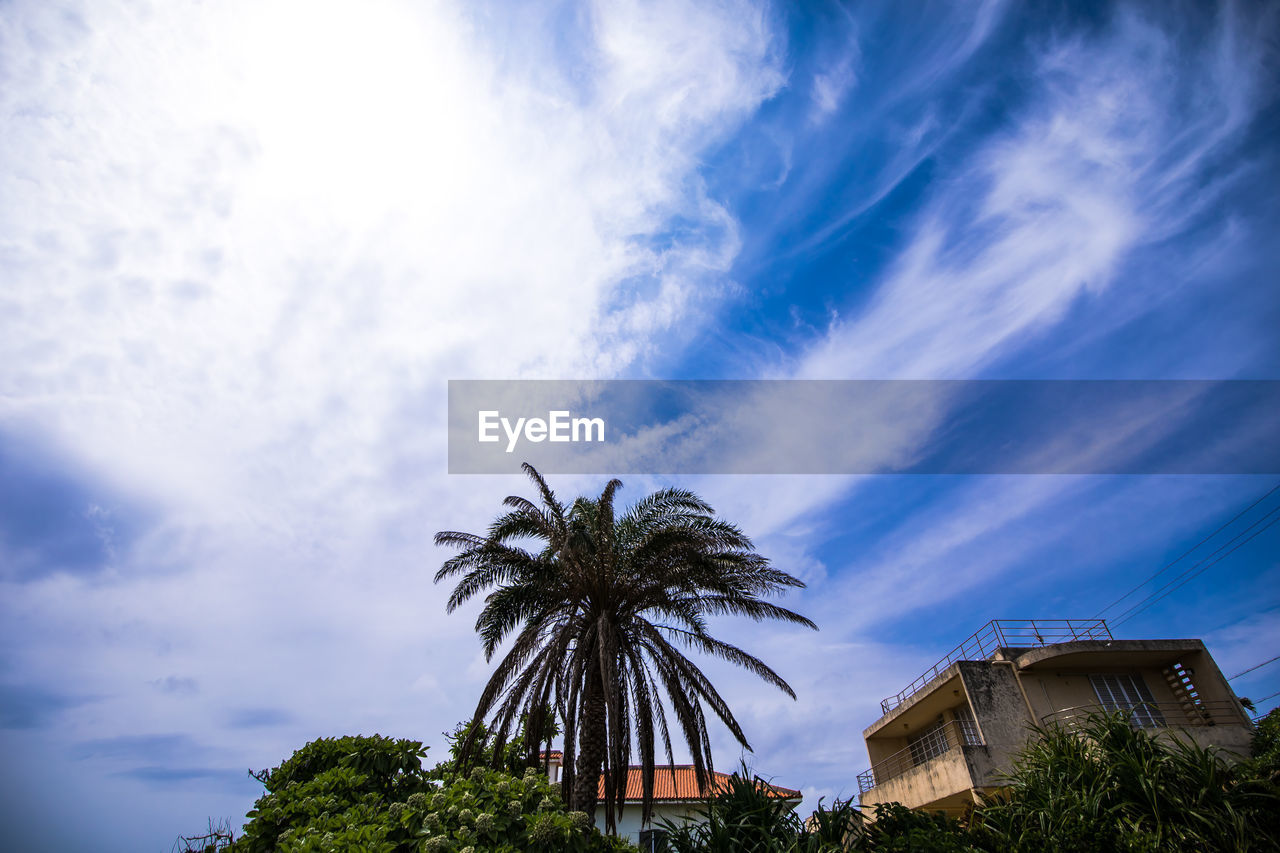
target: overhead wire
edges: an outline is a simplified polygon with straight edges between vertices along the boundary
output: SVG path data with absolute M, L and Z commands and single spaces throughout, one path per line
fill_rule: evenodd
M 1240 677 L 1263 667 L 1280 659 L 1280 654 L 1268 660 L 1255 665 L 1227 679 L 1229 682 Z
M 1206 536 L 1178 557 L 1158 570 L 1147 578 L 1101 610 L 1093 618 L 1102 618 L 1104 614 L 1183 560 L 1273 494 L 1280 489 L 1280 483 L 1276 483 L 1273 487 L 1222 525 Z
M 1259 529 L 1207 564 L 1202 565 L 1203 560 L 1182 573 L 1169 583 L 1137 604 L 1122 613 L 1113 625 L 1118 626 L 1147 610 L 1156 603 L 1181 588 L 1204 572 L 1216 565 L 1228 556 L 1280 521 L 1280 506 L 1269 512 L 1249 527 L 1205 558 L 1207 560 L 1220 552 L 1270 516 L 1276 515 Z

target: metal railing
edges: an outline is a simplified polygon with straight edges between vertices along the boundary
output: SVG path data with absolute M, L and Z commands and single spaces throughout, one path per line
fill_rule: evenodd
M 982 741 L 973 722 L 959 719 L 946 722 L 914 740 L 908 746 L 884 759 L 858 775 L 859 792 L 863 793 L 937 757 L 963 746 L 981 746 Z
M 1079 640 L 1112 640 L 1112 635 L 1104 619 L 1084 620 L 993 620 L 985 625 L 900 692 L 881 701 L 882 713 L 887 713 L 900 705 L 919 691 L 954 663 L 961 660 L 987 660 L 1000 648 L 1029 648 Z
M 1059 725 L 1072 728 L 1091 716 L 1104 715 L 1122 711 L 1127 712 L 1133 725 L 1142 728 L 1164 728 L 1197 727 L 1221 725 L 1244 725 L 1244 720 L 1235 703 L 1229 700 L 1212 700 L 1190 705 L 1179 702 L 1138 702 L 1110 708 L 1100 704 L 1081 705 L 1055 711 L 1040 718 L 1043 725 Z

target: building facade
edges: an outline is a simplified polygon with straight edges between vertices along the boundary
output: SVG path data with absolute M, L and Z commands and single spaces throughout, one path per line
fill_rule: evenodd
M 617 834 L 638 845 L 643 852 L 664 849 L 661 825 L 665 820 L 674 823 L 700 819 L 707 797 L 728 789 L 730 775 L 712 771 L 710 792 L 699 788 L 693 765 L 656 765 L 655 769 L 651 817 L 647 822 L 643 820 L 643 786 L 642 769 L 638 766 L 629 767 L 622 810 L 617 826 Z M 800 805 L 803 796 L 800 791 L 774 785 L 757 778 L 754 782 L 771 797 L 784 801 L 793 809 Z M 549 777 L 552 782 L 560 782 L 563 757 L 561 751 L 552 751 L 548 760 Z M 603 809 L 597 808 L 596 823 L 603 831 L 604 825 Z M 604 781 L 601 777 L 598 790 L 598 797 L 604 797 Z
M 872 768 L 858 776 L 862 806 L 895 801 L 909 807 L 958 814 L 1001 785 L 1001 779 L 1038 725 L 1064 724 L 1090 713 L 1123 711 L 1136 726 L 1184 737 L 1234 753 L 1248 754 L 1253 724 L 1200 639 L 1116 640 L 1103 620 L 991 621 L 903 690 L 881 702 L 882 716 L 863 732 Z
M 638 844 L 642 852 L 665 849 L 662 825 L 664 820 L 675 824 L 701 819 L 708 793 L 700 791 L 693 765 L 661 765 L 655 767 L 654 792 L 651 821 L 643 822 L 642 770 L 638 767 L 629 768 L 622 814 L 617 826 L 618 835 Z M 756 778 L 755 783 L 771 797 L 784 801 L 794 810 L 803 799 L 800 791 L 780 787 Z M 711 794 L 727 790 L 730 776 L 721 772 L 712 772 Z M 602 816 L 597 812 L 597 823 L 603 825 Z M 603 797 L 603 779 L 598 793 Z

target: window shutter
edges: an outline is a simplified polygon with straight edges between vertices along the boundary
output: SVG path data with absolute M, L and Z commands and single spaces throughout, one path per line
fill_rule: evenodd
M 1117 674 L 1094 674 L 1089 677 L 1102 708 L 1109 713 L 1122 710 L 1129 712 L 1130 719 L 1136 725 L 1144 727 L 1157 727 L 1166 725 L 1163 715 L 1155 705 L 1153 696 L 1139 673 L 1121 673 Z

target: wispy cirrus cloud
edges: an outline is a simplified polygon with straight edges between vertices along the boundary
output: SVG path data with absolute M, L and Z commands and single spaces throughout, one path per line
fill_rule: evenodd
M 1144 279 L 1131 273 L 1147 251 L 1176 252 L 1194 259 L 1219 237 L 1214 228 L 1202 228 L 1210 204 L 1248 174 L 1243 166 L 1229 164 L 1252 120 L 1268 102 L 1260 83 L 1266 46 L 1231 7 L 1223 9 L 1212 35 L 1192 49 L 1202 62 L 1187 63 L 1185 37 L 1131 11 L 1120 11 L 1101 36 L 1057 38 L 1047 43 L 1035 65 L 1032 94 L 1007 127 L 984 141 L 941 180 L 906 233 L 903 246 L 864 304 L 839 316 L 822 336 L 774 374 L 804 378 L 975 378 L 999 370 L 1014 377 L 1017 355 L 1033 349 L 1037 339 L 1060 323 L 1077 299 L 1100 298 L 1111 289 L 1205 287 L 1192 270 L 1183 281 Z M 928 547 L 941 549 L 929 563 L 945 574 L 948 530 L 993 531 L 1070 491 L 1061 481 L 1018 485 L 1002 502 L 991 497 L 959 502 L 957 523 L 933 525 Z M 833 484 L 772 505 L 780 520 L 765 526 L 776 529 L 821 509 L 848 486 Z M 910 574 L 930 594 L 918 603 L 954 593 L 948 584 L 934 584 L 927 564 L 914 564 Z M 928 424 L 912 423 L 917 442 L 927 442 Z M 1183 235 L 1175 248 L 1166 244 L 1173 234 Z M 1118 438 L 1134 425 L 1119 425 Z
M 890 272 L 877 287 L 868 307 L 840 320 L 796 364 L 796 374 L 804 377 L 881 378 L 971 378 L 1033 341 L 1035 335 L 1061 319 L 1074 300 L 1109 289 L 1133 253 L 1189 229 L 1227 186 L 1242 179 L 1241 168 L 1220 168 L 1261 106 L 1260 64 L 1265 45 L 1243 31 L 1244 24 L 1226 7 L 1200 62 L 1188 63 L 1173 34 L 1132 12 L 1120 12 L 1103 39 L 1070 38 L 1050 45 L 1037 65 L 1033 95 L 1011 125 L 972 153 L 926 204 Z

